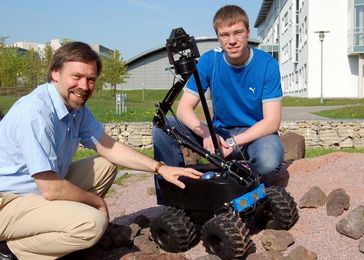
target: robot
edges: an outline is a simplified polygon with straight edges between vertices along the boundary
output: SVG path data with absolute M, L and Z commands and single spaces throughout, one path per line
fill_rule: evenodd
M 186 188 L 182 190 L 163 179 L 159 179 L 160 192 L 165 210 L 162 214 L 153 219 L 151 225 L 151 233 L 154 240 L 162 249 L 168 252 L 183 252 L 194 246 L 200 238 L 208 253 L 216 255 L 223 259 L 239 259 L 244 258 L 255 248 L 251 239 L 248 224 L 253 220 L 260 228 L 289 230 L 298 220 L 298 211 L 294 199 L 282 187 L 266 187 L 259 176 L 253 174 L 246 161 L 233 160 L 227 161 L 222 158 L 212 124 L 211 118 L 201 84 L 196 66 L 199 53 L 194 37 L 190 37 L 181 27 L 172 30 L 171 34 L 166 44 L 169 61 L 175 74 L 176 81 L 163 100 L 156 105 L 156 114 L 153 120 L 153 124 L 175 138 L 181 146 L 187 147 L 207 160 L 207 164 L 189 165 L 204 173 L 201 179 L 179 178 L 186 184 Z M 211 134 L 216 154 L 212 154 L 199 144 L 194 142 L 180 129 L 169 124 L 167 115 L 168 111 L 177 119 L 171 108 L 177 97 L 192 74 L 194 75 L 206 120 L 207 125 Z M 235 146 L 234 140 L 226 139 L 230 146 Z

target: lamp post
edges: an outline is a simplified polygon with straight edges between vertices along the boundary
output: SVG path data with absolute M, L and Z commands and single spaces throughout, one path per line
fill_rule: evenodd
M 319 39 L 321 43 L 321 85 L 320 102 L 322 105 L 323 101 L 323 42 L 325 37 L 325 33 L 329 33 L 329 31 L 316 31 L 314 32 L 319 34 Z

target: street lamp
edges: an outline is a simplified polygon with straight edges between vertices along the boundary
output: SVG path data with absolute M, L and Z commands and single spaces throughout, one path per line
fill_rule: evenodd
M 319 34 L 319 39 L 321 43 L 321 87 L 320 102 L 322 105 L 323 101 L 323 42 L 325 37 L 325 33 L 329 33 L 329 31 L 316 31 L 314 32 Z

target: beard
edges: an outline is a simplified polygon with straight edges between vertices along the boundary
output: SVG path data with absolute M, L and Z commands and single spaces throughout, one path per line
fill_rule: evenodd
M 68 100 L 68 102 L 66 102 L 68 107 L 74 109 L 79 109 L 83 106 L 84 106 L 86 102 L 89 98 L 91 96 L 91 92 L 89 91 L 85 91 L 79 88 L 77 88 L 69 91 L 70 94 Z M 71 97 L 74 96 L 75 96 L 75 98 Z

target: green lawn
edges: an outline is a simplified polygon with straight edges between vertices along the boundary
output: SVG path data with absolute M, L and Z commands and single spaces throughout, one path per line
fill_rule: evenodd
M 168 90 L 134 90 L 130 91 L 123 91 L 119 93 L 126 93 L 128 98 L 127 105 L 127 112 L 120 115 L 116 115 L 115 110 L 115 101 L 111 91 L 102 91 L 100 96 L 95 92 L 93 97 L 87 103 L 88 106 L 94 114 L 97 120 L 104 123 L 111 122 L 139 122 L 152 121 L 155 113 L 155 104 L 163 100 Z M 317 112 L 315 114 L 333 119 L 364 119 L 364 99 L 325 99 L 322 105 L 319 98 L 310 99 L 302 98 L 284 97 L 282 104 L 286 107 L 291 106 L 323 106 L 346 105 L 353 105 L 344 108 L 332 110 Z M 5 114 L 10 107 L 18 98 L 14 96 L 0 96 L 0 106 Z M 198 113 L 202 115 L 202 109 L 198 107 Z M 176 108 L 176 101 L 173 108 Z
M 19 97 L 13 96 L 0 96 L 0 110 L 5 114 L 9 109 L 15 102 L 15 101 L 19 99 Z
M 347 105 L 364 105 L 364 99 L 354 99 L 350 98 L 344 99 L 324 99 L 322 105 L 320 102 L 320 98 L 304 98 L 288 97 L 284 97 L 282 102 L 283 106 L 291 107 L 298 106 L 326 106 Z
M 355 105 L 357 106 L 352 106 L 338 109 L 334 109 L 323 111 L 318 112 L 314 112 L 313 114 L 324 117 L 334 119 L 364 119 L 364 105 Z
M 284 97 L 282 104 L 286 107 L 299 106 L 330 106 L 345 105 L 346 107 L 338 109 L 332 109 L 318 112 L 314 112 L 313 114 L 324 117 L 332 119 L 364 119 L 364 99 L 324 99 L 322 104 L 320 103 L 320 99 L 318 98 L 311 99 L 303 98 Z
M 305 150 L 305 158 L 312 158 L 328 154 L 334 152 L 339 151 L 343 152 L 356 153 L 364 153 L 364 148 L 310 148 Z M 92 156 L 96 154 L 93 150 L 83 149 L 78 149 L 74 157 L 74 161 Z M 151 158 L 153 158 L 153 149 L 147 149 L 139 151 Z M 201 163 L 207 163 L 207 161 L 202 159 Z M 121 166 L 120 169 L 124 169 Z

